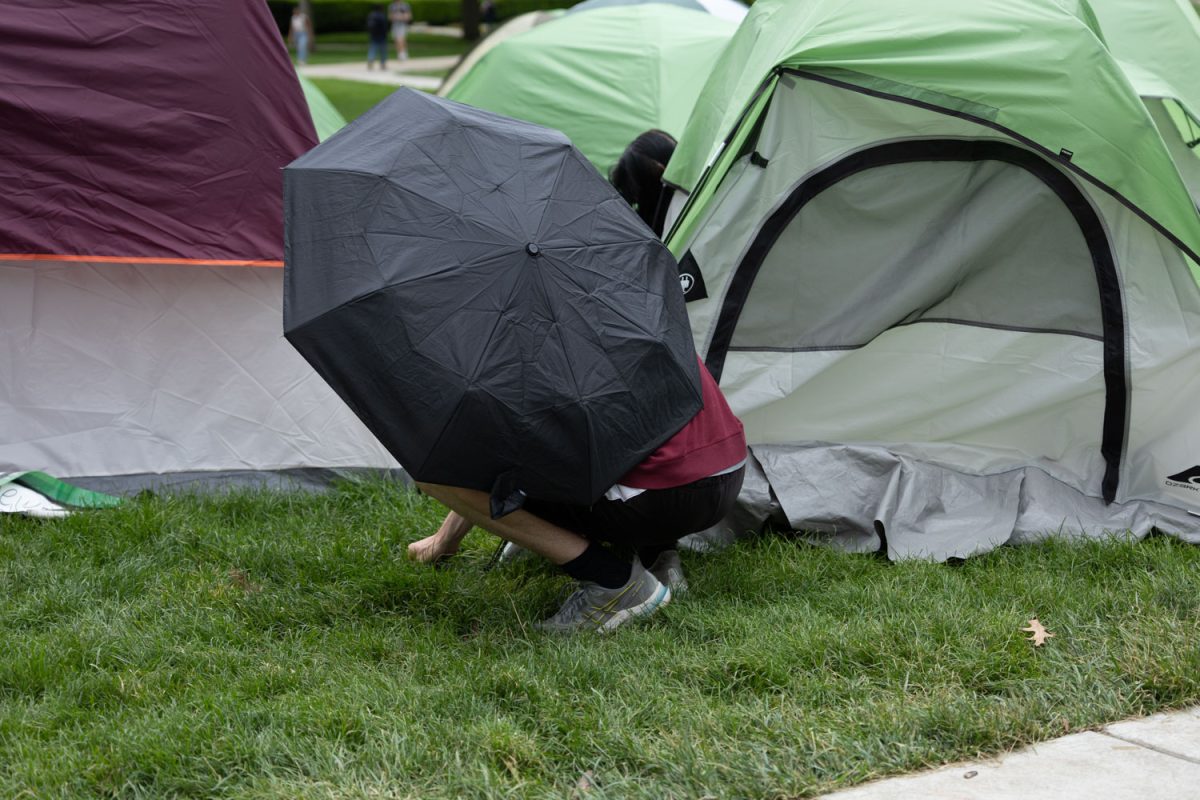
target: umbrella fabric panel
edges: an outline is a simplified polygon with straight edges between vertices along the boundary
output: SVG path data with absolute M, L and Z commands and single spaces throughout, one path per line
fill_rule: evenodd
M 415 478 L 491 491 L 506 483 L 549 501 L 591 502 L 687 422 L 700 407 L 699 376 L 674 260 L 645 224 L 559 132 L 402 90 L 285 171 L 287 242 L 285 329 L 290 340 Z
M 522 250 L 538 233 L 532 229 L 544 208 L 548 186 L 559 163 L 539 156 L 566 152 L 569 145 L 561 133 L 501 118 L 495 124 L 473 108 L 458 106 L 452 135 L 443 130 L 451 118 L 442 108 L 404 102 L 404 137 L 397 137 L 398 120 L 392 113 L 368 113 L 346 128 L 341 135 L 297 160 L 285 174 L 286 248 L 304 247 L 305 260 L 338 267 L 306 272 L 305 291 L 299 293 L 291 280 L 286 281 L 285 326 L 297 326 L 334 304 L 347 302 L 401 278 L 408 280 L 454 268 L 467 261 Z M 519 204 L 527 218 L 519 221 L 511 210 Z M 512 169 L 510 163 L 530 162 L 525 172 Z M 403 264 L 403 277 L 394 272 Z

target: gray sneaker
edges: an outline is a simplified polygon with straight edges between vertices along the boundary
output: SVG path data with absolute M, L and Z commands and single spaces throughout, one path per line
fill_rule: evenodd
M 648 570 L 662 583 L 669 588 L 673 596 L 679 596 L 687 591 L 688 585 L 682 569 L 680 558 L 677 550 L 672 549 L 661 552 Z
M 669 602 L 671 595 L 670 589 L 634 559 L 630 580 L 622 587 L 609 589 L 592 582 L 581 581 L 578 588 L 566 601 L 556 614 L 536 625 L 540 630 L 556 633 L 570 633 L 581 630 L 610 631 L 632 618 L 647 615 Z

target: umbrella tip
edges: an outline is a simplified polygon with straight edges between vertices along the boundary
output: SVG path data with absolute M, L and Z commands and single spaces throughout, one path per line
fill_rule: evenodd
M 526 246 L 526 252 L 531 256 L 537 256 L 540 254 L 540 250 L 539 246 L 535 243 L 530 242 Z

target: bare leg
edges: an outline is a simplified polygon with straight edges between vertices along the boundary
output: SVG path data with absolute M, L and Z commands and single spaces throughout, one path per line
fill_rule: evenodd
M 434 548 L 452 546 L 454 551 L 472 525 L 478 526 L 506 540 L 537 553 L 557 565 L 565 564 L 581 555 L 588 546 L 588 540 L 525 511 L 519 510 L 496 520 L 491 519 L 489 495 L 481 491 L 449 486 L 418 483 L 420 489 L 441 502 L 453 511 L 436 534 L 411 545 L 409 551 L 413 557 L 413 547 L 434 540 L 429 547 L 417 548 L 425 553 Z

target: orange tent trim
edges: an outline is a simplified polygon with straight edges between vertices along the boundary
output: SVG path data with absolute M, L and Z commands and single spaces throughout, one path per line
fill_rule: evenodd
M 76 262 L 115 263 L 189 265 L 236 266 L 279 268 L 285 266 L 281 260 L 226 260 L 170 258 L 136 257 L 42 254 L 10 254 L 0 253 L 0 260 L 23 261 L 53 261 Z

